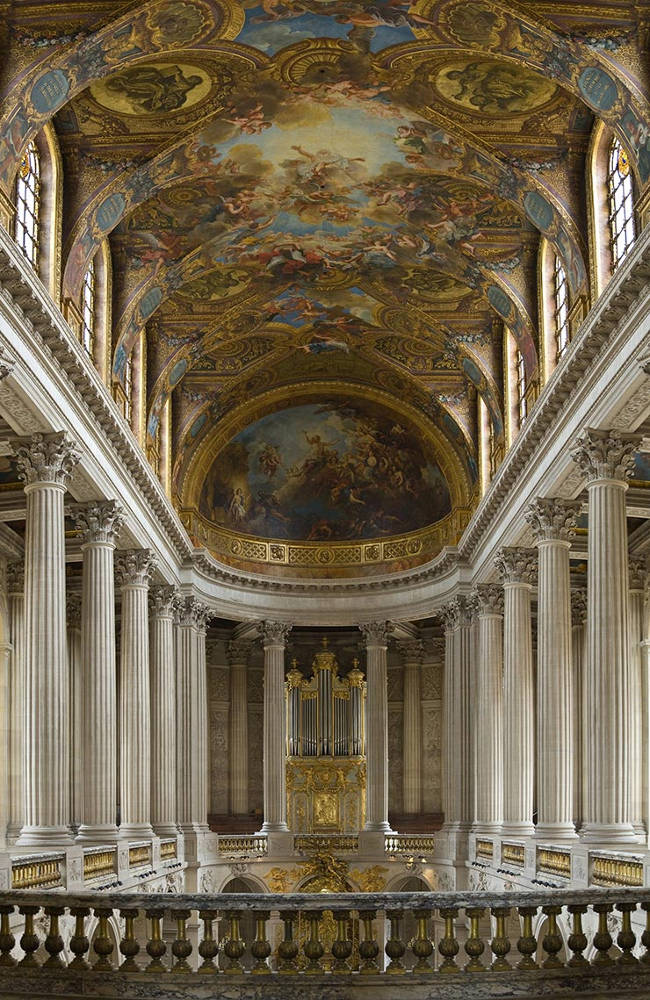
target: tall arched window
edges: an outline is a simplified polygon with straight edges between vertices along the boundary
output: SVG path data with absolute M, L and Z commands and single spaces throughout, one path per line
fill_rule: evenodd
M 523 426 L 528 414 L 527 383 L 524 358 L 519 348 L 516 348 L 515 355 L 516 386 L 519 427 Z
M 92 259 L 84 276 L 82 295 L 82 312 L 81 343 L 91 359 L 94 358 L 95 334 L 95 270 L 94 261 Z
M 555 255 L 553 284 L 554 296 L 554 330 L 556 350 L 556 363 L 561 360 L 569 344 L 568 295 L 566 272 L 560 259 Z
M 16 180 L 16 205 L 15 238 L 18 245 L 34 269 L 38 269 L 40 195 L 40 160 L 36 145 L 32 140 L 27 147 L 22 157 Z
M 635 239 L 634 204 L 633 187 L 628 155 L 615 136 L 610 144 L 607 178 L 609 209 L 610 242 L 612 258 L 612 266 L 615 270 L 626 256 Z
M 128 423 L 131 425 L 133 413 L 133 351 L 130 351 L 126 361 L 124 372 L 124 391 L 125 397 L 124 416 Z

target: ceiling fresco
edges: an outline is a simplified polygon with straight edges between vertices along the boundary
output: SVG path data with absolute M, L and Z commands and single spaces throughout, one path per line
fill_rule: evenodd
M 99 13 L 64 1 L 51 8 L 25 0 L 13 12 L 0 121 L 0 187 L 9 192 L 20 153 L 36 129 L 52 121 L 61 146 L 65 179 L 63 296 L 78 300 L 85 269 L 100 245 L 108 245 L 112 269 L 112 380 L 123 381 L 127 359 L 144 331 L 147 362 L 145 427 L 149 443 L 157 436 L 164 405 L 171 399 L 173 495 L 179 507 L 226 532 L 312 544 L 388 537 L 426 529 L 477 503 L 477 401 L 485 402 L 497 448 L 504 436 L 504 334 L 512 332 L 531 380 L 537 378 L 540 354 L 537 258 L 541 239 L 546 239 L 564 263 L 573 303 L 589 301 L 584 168 L 595 115 L 625 142 L 639 191 L 650 182 L 647 61 L 627 3 L 599 0 L 579 4 L 454 0 L 152 0 L 125 8 L 106 0 Z M 226 440 L 221 431 L 246 402 L 250 426 L 235 426 Z M 386 415 L 384 395 L 411 409 L 400 420 Z M 319 384 L 322 398 L 295 399 Z M 437 533 L 435 545 L 455 540 Z

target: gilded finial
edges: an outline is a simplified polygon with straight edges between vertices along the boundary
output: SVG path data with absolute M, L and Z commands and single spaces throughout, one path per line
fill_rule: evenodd
M 327 636 L 323 636 L 321 641 L 322 643 L 323 649 L 327 649 L 328 645 L 328 640 Z
M 294 657 L 291 661 L 291 666 L 293 670 L 299 669 L 298 668 L 298 663 L 297 658 Z
M 353 669 L 357 670 L 359 667 L 359 659 L 355 656 L 352 663 Z

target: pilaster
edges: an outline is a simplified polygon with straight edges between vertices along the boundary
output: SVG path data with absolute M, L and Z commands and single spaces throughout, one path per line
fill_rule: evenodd
M 366 648 L 367 706 L 367 739 L 366 744 L 367 766 L 367 798 L 365 830 L 369 832 L 389 831 L 388 810 L 388 706 L 387 683 L 387 653 L 389 637 L 393 627 L 387 622 L 371 622 L 359 625 Z

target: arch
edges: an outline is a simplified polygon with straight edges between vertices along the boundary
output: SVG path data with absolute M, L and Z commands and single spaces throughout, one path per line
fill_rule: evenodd
M 614 271 L 617 263 L 613 255 L 610 219 L 611 212 L 609 182 L 610 154 L 613 141 L 616 133 L 602 121 L 597 121 L 592 131 L 587 155 L 586 170 L 587 209 L 590 243 L 590 256 L 589 260 L 591 281 L 596 295 L 600 295 L 606 286 Z
M 148 60 L 154 55 L 173 51 L 191 44 L 205 46 L 211 41 L 236 37 L 243 24 L 244 14 L 239 4 L 225 0 L 222 4 L 214 0 L 184 0 L 181 12 L 175 12 L 165 0 L 153 0 L 142 4 L 93 34 L 68 46 L 56 56 L 48 52 L 19 75 L 11 92 L 13 104 L 0 123 L 0 185 L 8 192 L 24 148 L 39 130 L 68 102 L 93 82 L 108 76 L 131 64 Z
M 52 125 L 47 125 L 31 139 L 33 155 L 36 173 L 33 216 L 36 224 L 35 239 L 35 252 L 33 258 L 24 250 L 32 266 L 56 304 L 60 305 L 61 259 L 60 254 L 61 240 L 63 176 L 61 155 L 57 138 Z M 14 194 L 18 197 L 19 178 L 15 177 Z M 14 230 L 14 237 L 20 241 L 20 234 Z M 16 201 L 15 212 L 20 213 L 20 207 Z M 24 225 L 21 232 L 29 231 Z M 19 224 L 16 213 L 16 230 Z

